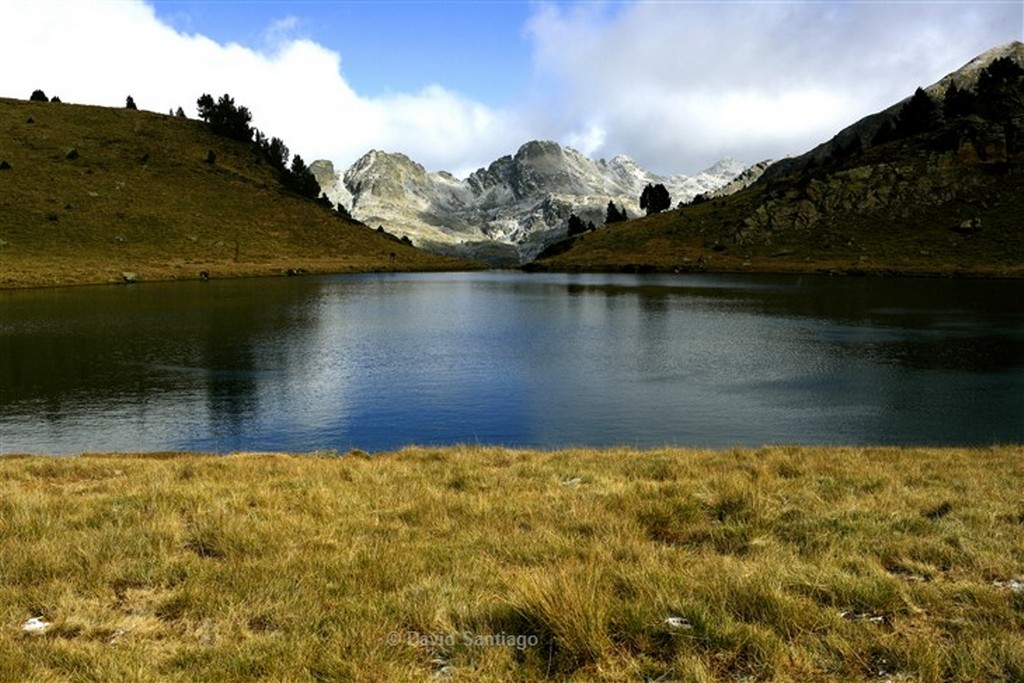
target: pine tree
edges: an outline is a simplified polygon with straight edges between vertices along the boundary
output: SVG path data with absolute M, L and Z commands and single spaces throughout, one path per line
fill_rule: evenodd
M 887 118 L 878 128 L 875 132 L 871 140 L 871 146 L 877 146 L 891 141 L 896 139 L 896 127 L 893 118 Z
M 607 225 L 624 221 L 625 219 L 625 215 L 624 211 L 621 212 L 616 206 L 613 201 L 609 201 L 606 212 L 606 217 L 605 224 Z
M 1007 56 L 993 61 L 979 76 L 976 88 L 977 98 L 977 113 L 990 120 L 1004 122 L 1017 115 L 1024 107 L 1024 69 Z
M 896 119 L 895 126 L 895 135 L 899 138 L 907 137 L 928 131 L 936 127 L 941 121 L 942 112 L 938 105 L 922 88 L 918 87 L 911 99 L 902 107 Z
M 571 237 L 584 232 L 587 230 L 586 226 L 580 218 L 573 213 L 569 216 L 567 231 L 568 236 Z
M 245 106 L 236 106 L 233 99 L 228 94 L 224 94 L 216 103 L 210 94 L 204 94 L 197 99 L 197 107 L 200 118 L 210 124 L 215 134 L 232 139 L 247 142 L 252 140 L 253 130 L 250 126 L 251 114 Z
M 974 93 L 970 90 L 961 90 L 955 84 L 951 84 L 947 89 L 943 99 L 943 115 L 946 120 L 951 120 L 976 113 L 976 105 Z
M 660 183 L 656 185 L 648 184 L 643 191 L 640 198 L 640 205 L 641 209 L 645 209 L 648 216 L 668 209 L 671 205 L 671 198 L 667 189 L 664 185 Z
M 284 177 L 284 185 L 292 191 L 302 196 L 312 199 L 317 199 L 321 193 L 321 189 L 318 182 L 313 174 L 303 160 L 299 154 L 293 156 L 291 167 Z
M 276 137 L 272 137 L 267 144 L 266 151 L 266 156 L 271 165 L 283 171 L 287 166 L 288 159 L 290 153 L 288 148 L 280 138 Z

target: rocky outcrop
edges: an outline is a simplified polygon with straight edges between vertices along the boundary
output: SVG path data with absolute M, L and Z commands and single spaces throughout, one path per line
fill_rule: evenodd
M 694 176 L 679 175 L 664 177 L 647 171 L 624 155 L 609 160 L 591 160 L 577 151 L 550 141 L 534 141 L 525 144 L 513 155 L 504 156 L 460 180 L 446 172 L 434 173 L 402 154 L 370 151 L 340 175 L 329 161 L 315 161 L 310 167 L 328 198 L 343 205 L 356 218 L 373 227 L 381 226 L 390 233 L 410 238 L 416 245 L 439 253 L 474 257 L 497 264 L 516 264 L 529 261 L 549 245 L 564 238 L 570 214 L 602 226 L 609 201 L 626 209 L 628 216 L 640 216 L 639 197 L 646 184 L 665 184 L 673 201 L 688 201 L 697 194 L 712 192 L 744 171 L 742 163 L 727 159 Z
M 762 176 L 765 171 L 773 162 L 772 160 L 764 160 L 753 165 L 745 169 L 730 182 L 711 192 L 706 195 L 707 199 L 727 196 L 745 189 L 753 184 Z
M 954 121 L 937 130 L 859 156 L 860 164 L 770 182 L 764 186 L 761 199 L 730 235 L 734 245 L 759 246 L 806 244 L 825 249 L 852 245 L 850 234 L 871 235 L 872 243 L 883 244 L 899 233 L 913 242 L 925 234 L 937 235 L 929 230 L 937 224 L 963 238 L 972 238 L 982 233 L 992 216 L 992 242 L 1008 248 L 1019 240 L 1019 224 L 1010 208 L 1021 202 L 1012 168 L 1024 154 L 1024 116 L 1005 122 L 991 122 L 975 117 Z M 955 247 L 956 243 L 940 237 L 931 250 Z M 916 253 L 899 254 L 903 257 L 914 257 Z

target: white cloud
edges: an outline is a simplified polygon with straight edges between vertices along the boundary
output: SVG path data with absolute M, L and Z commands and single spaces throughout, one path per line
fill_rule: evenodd
M 164 112 L 181 106 L 193 117 L 198 95 L 229 93 L 253 112 L 256 127 L 279 138 L 307 160 L 327 157 L 343 168 L 372 148 L 405 153 L 432 170 L 447 169 L 461 176 L 534 138 L 551 138 L 598 157 L 626 153 L 660 173 L 696 171 L 727 155 L 750 161 L 804 151 L 863 115 L 888 106 L 995 44 L 1018 38 L 1024 12 L 1020 3 L 694 2 L 538 4 L 523 34 L 533 45 L 534 62 L 529 96 L 512 108 L 496 108 L 438 83 L 416 91 L 369 97 L 356 92 L 345 78 L 343 53 L 303 37 L 304 19 L 288 14 L 267 24 L 258 47 L 218 43 L 200 34 L 180 32 L 161 21 L 143 0 L 5 1 L 0 24 L 0 95 L 25 98 L 37 87 L 68 102 L 121 106 L 129 93 L 141 108 Z M 191 26 L 186 15 L 175 20 L 179 26 Z M 487 59 L 489 55 L 466 55 L 465 59 Z
M 536 45 L 535 63 L 568 109 L 561 114 L 567 120 L 585 120 L 598 115 L 609 133 L 598 151 L 609 155 L 624 152 L 661 171 L 697 170 L 726 155 L 751 161 L 805 151 L 859 118 L 886 107 L 939 78 L 987 48 L 1019 38 L 1024 7 L 1019 3 L 734 2 L 640 2 L 627 4 L 542 5 L 527 28 Z
M 279 19 L 272 21 L 268 27 L 263 31 L 263 39 L 269 46 L 274 47 L 282 45 L 297 37 L 301 23 L 298 17 L 293 15 L 289 15 Z
M 386 123 L 386 129 L 379 131 L 380 139 L 386 148 L 400 150 L 421 163 L 430 166 L 426 160 L 448 159 L 447 165 L 434 166 L 463 176 L 516 147 L 525 141 L 521 136 L 525 134 L 514 114 L 498 111 L 449 91 L 436 84 L 414 94 L 397 94 L 374 100 L 370 104 L 374 120 Z
M 602 148 L 607 138 L 607 132 L 601 124 L 593 123 L 583 130 L 571 132 L 565 137 L 565 144 L 579 151 L 585 155 L 591 156 Z
M 253 113 L 253 124 L 269 135 L 280 137 L 307 161 L 325 157 L 346 166 L 371 148 L 402 151 L 430 168 L 469 171 L 522 143 L 525 132 L 512 116 L 435 85 L 416 93 L 400 93 L 378 98 L 361 97 L 343 78 L 341 54 L 309 40 L 294 37 L 302 26 L 293 16 L 273 22 L 262 35 L 268 46 L 266 52 L 236 44 L 221 45 L 201 35 L 182 34 L 158 20 L 152 8 L 140 2 L 16 2 L 4 4 L 4 21 L 0 22 L 0 95 L 26 99 L 37 87 L 68 102 L 121 107 L 130 93 L 140 108 L 163 112 L 180 106 L 194 118 L 196 100 L 203 92 L 218 96 L 226 92 Z

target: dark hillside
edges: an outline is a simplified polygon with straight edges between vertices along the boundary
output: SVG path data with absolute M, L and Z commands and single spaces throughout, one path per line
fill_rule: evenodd
M 952 99 L 920 91 L 897 107 L 859 122 L 871 122 L 871 139 L 859 135 L 864 128 L 848 127 L 831 142 L 766 173 L 755 185 L 741 192 L 584 235 L 544 253 L 533 268 L 560 270 L 726 270 L 1024 276 L 1024 70 L 1011 58 L 996 59 Z

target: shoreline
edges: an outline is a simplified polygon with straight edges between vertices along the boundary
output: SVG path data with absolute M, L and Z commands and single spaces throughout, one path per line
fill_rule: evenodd
M 483 267 L 474 267 L 473 262 L 465 261 L 454 267 L 424 265 L 420 267 L 393 268 L 382 266 L 368 268 L 364 265 L 339 265 L 336 260 L 294 259 L 287 267 L 281 263 L 223 264 L 189 264 L 187 271 L 179 264 L 160 267 L 144 267 L 127 270 L 105 269 L 99 273 L 81 278 L 54 281 L 52 277 L 36 273 L 19 278 L 7 274 L 0 279 L 0 292 L 7 292 L 78 287 L 118 286 L 152 283 L 187 282 L 315 276 L 324 275 L 352 275 L 376 273 L 449 272 L 470 272 L 487 269 Z M 125 282 L 124 273 L 133 273 L 136 277 L 130 282 Z M 200 272 L 209 273 L 205 281 Z
M 604 273 L 663 274 L 707 274 L 813 275 L 847 277 L 984 279 L 1024 279 L 1024 264 L 971 266 L 942 264 L 934 265 L 923 265 L 854 262 L 842 260 L 829 261 L 781 262 L 769 257 L 744 260 L 723 258 L 701 263 L 690 262 L 657 264 L 624 262 L 615 264 L 569 265 L 557 263 L 526 264 L 520 268 L 527 272 Z
M 363 265 L 341 265 L 310 260 L 296 260 L 294 265 L 286 267 L 279 263 L 226 264 L 207 264 L 189 265 L 188 275 L 180 264 L 174 264 L 157 268 L 145 267 L 126 272 L 108 268 L 99 273 L 58 280 L 48 273 L 61 271 L 61 264 L 55 264 L 53 268 L 21 276 L 6 274 L 0 280 L 0 292 L 167 282 L 191 282 L 204 281 L 199 272 L 209 272 L 208 280 L 225 280 L 303 276 L 385 273 L 440 272 L 471 272 L 492 269 L 485 264 L 467 261 L 455 267 L 367 268 Z M 841 262 L 823 264 L 818 263 L 769 264 L 753 262 L 743 263 L 656 265 L 640 263 L 589 267 L 548 265 L 531 263 L 495 269 L 526 273 L 606 274 L 651 274 L 808 275 L 838 277 L 987 279 L 1024 279 L 1024 266 L 944 267 L 849 264 Z M 134 273 L 137 277 L 130 283 L 124 281 L 124 273 Z
M 926 454 L 949 455 L 959 453 L 982 454 L 1008 450 L 1021 457 L 1024 465 L 1024 443 L 1007 443 L 977 445 L 916 445 L 860 444 L 834 445 L 806 443 L 767 443 L 757 446 L 699 447 L 680 445 L 666 445 L 638 447 L 628 445 L 547 447 L 507 446 L 499 444 L 457 443 L 435 446 L 412 444 L 393 449 L 368 452 L 356 447 L 343 452 L 336 449 L 319 449 L 311 451 L 257 450 L 244 450 L 223 452 L 180 450 L 127 451 L 101 451 L 87 450 L 66 454 L 21 452 L 0 453 L 0 460 L 51 459 L 88 459 L 164 460 L 206 458 L 212 459 L 278 457 L 318 460 L 373 459 L 428 453 L 458 456 L 476 452 L 485 454 L 502 453 L 508 454 L 549 456 L 589 454 L 594 456 L 672 454 L 683 456 L 704 455 L 723 455 L 748 456 L 762 452 L 781 451 L 793 454 L 814 454 L 824 451 L 869 453 Z

